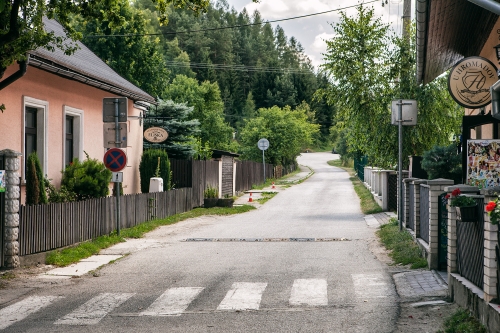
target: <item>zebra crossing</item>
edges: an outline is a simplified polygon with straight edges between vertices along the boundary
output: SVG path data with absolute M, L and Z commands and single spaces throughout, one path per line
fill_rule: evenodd
M 53 323 L 57 325 L 96 325 L 109 314 L 136 295 L 135 293 L 101 293 L 86 302 Z M 167 290 L 152 302 L 150 306 L 143 311 L 136 316 L 181 316 L 195 299 L 203 292 L 204 287 L 176 287 Z M 234 282 L 216 309 L 216 311 L 234 311 L 259 310 L 261 301 L 268 284 L 260 282 Z M 292 307 L 323 307 L 328 306 L 328 287 L 326 279 L 296 279 L 293 283 L 288 301 L 288 305 Z M 49 306 L 65 298 L 62 296 L 32 296 L 0 310 L 0 331 Z M 387 278 L 382 274 L 351 274 L 355 297 L 365 299 L 387 297 L 394 294 L 392 284 L 387 282 Z

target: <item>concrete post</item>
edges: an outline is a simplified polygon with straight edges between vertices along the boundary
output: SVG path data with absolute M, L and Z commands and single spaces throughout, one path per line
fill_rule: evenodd
M 434 180 L 428 180 L 427 184 L 429 187 L 429 234 L 429 241 L 428 264 L 430 269 L 438 269 L 439 263 L 438 251 L 439 241 L 439 216 L 438 212 L 439 208 L 439 196 L 445 192 L 445 187 L 453 185 L 454 181 L 446 179 L 436 179 Z
M 409 199 L 410 197 L 409 186 L 412 181 L 417 180 L 417 178 L 404 178 L 403 181 L 404 200 L 403 207 L 403 218 L 404 216 L 403 223 L 404 221 L 403 226 L 405 229 L 409 220 L 409 207 L 410 203 Z M 398 199 L 399 197 L 399 192 L 398 194 Z M 398 206 L 399 204 L 399 199 L 398 201 Z
M 456 210 L 450 206 L 451 198 L 448 201 L 448 246 L 447 250 L 448 256 L 448 269 L 449 285 L 451 282 L 451 273 L 458 273 L 457 256 L 457 221 Z M 471 186 L 461 184 L 445 187 L 445 192 L 450 193 L 458 187 L 463 194 L 469 193 L 470 194 L 474 194 L 479 191 L 478 187 Z
M 389 175 L 391 171 L 389 170 L 384 170 L 382 171 L 381 172 L 381 188 L 382 204 L 382 208 L 384 211 L 388 211 L 389 207 Z
M 483 208 L 482 211 L 484 215 L 484 284 L 483 288 L 484 292 L 484 299 L 486 303 L 498 297 L 497 292 L 497 261 L 495 248 L 498 243 L 498 225 L 491 224 L 489 216 Z M 484 204 L 486 205 L 490 201 L 497 199 L 497 195 L 494 193 L 500 193 L 500 187 L 493 188 L 489 188 L 486 190 L 481 190 L 480 193 L 484 195 Z
M 19 230 L 19 204 L 20 192 L 19 175 L 18 171 L 20 167 L 20 162 L 19 157 L 23 154 L 9 149 L 0 151 L 0 155 L 3 155 L 5 160 L 5 169 L 6 173 L 5 177 L 6 181 L 5 206 L 5 222 L 4 229 L 5 233 L 4 244 L 4 264 L 6 268 L 15 268 L 20 266 L 19 253 L 19 244 L 18 240 Z
M 413 215 L 415 225 L 414 226 L 415 237 L 420 237 L 420 184 L 427 184 L 427 180 L 418 179 L 411 182 L 414 186 L 414 203 L 413 201 L 414 209 L 414 217 Z

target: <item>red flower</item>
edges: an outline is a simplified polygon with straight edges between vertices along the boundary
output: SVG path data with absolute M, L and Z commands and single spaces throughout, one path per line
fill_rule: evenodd
M 457 196 L 461 194 L 461 192 L 459 188 L 456 189 L 452 191 L 452 196 Z
M 449 199 L 450 198 L 450 194 L 447 194 L 445 197 L 445 199 Z
M 494 210 L 495 209 L 497 205 L 494 201 L 490 201 L 486 206 L 485 208 L 486 212 L 490 212 Z

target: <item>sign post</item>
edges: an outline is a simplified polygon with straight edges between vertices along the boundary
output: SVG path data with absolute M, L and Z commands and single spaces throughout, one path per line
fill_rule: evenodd
M 269 148 L 269 142 L 267 139 L 263 138 L 258 141 L 258 147 L 261 151 L 262 149 L 263 163 L 264 179 L 264 183 L 266 182 L 265 163 L 265 156 L 264 152 Z
M 128 99 L 123 97 L 117 98 L 103 98 L 103 122 L 114 122 L 115 128 L 115 148 L 112 148 L 107 151 L 104 156 L 104 162 L 107 168 L 114 172 L 122 170 L 126 165 L 126 157 L 125 152 L 118 148 L 122 146 L 122 142 L 120 138 L 120 122 L 126 122 L 128 114 Z M 117 235 L 120 235 L 120 182 L 114 182 L 114 188 L 116 200 L 116 220 Z M 105 144 L 105 149 L 106 148 L 106 141 Z
M 403 192 L 402 179 L 402 166 L 403 144 L 403 125 L 405 122 L 409 125 L 416 125 L 417 117 L 417 104 L 416 100 L 404 100 L 400 99 L 392 102 L 392 113 L 393 125 L 398 125 L 398 144 L 399 148 L 398 157 L 398 187 L 399 191 L 398 200 L 398 210 L 399 230 L 402 230 L 403 209 L 402 190 Z M 395 112 L 397 108 L 397 116 L 395 116 Z M 403 111 L 403 106 L 409 106 L 404 109 Z M 402 117 L 404 113 L 405 117 Z

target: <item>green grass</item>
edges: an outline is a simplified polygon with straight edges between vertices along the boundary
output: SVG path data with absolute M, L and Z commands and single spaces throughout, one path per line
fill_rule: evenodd
M 277 193 L 275 192 L 263 192 L 261 193 L 262 197 L 256 200 L 257 201 L 262 204 L 263 204 L 275 196 L 276 196 Z
M 0 279 L 5 280 L 10 280 L 15 278 L 16 276 L 13 272 L 9 271 L 5 272 L 4 274 L 0 275 Z
M 395 264 L 410 265 L 410 268 L 414 269 L 427 267 L 427 261 L 422 257 L 421 252 L 418 246 L 414 241 L 412 235 L 405 230 L 400 231 L 397 219 L 392 218 L 389 223 L 381 226 L 377 233 L 383 245 L 390 251 L 389 255 L 393 260 Z
M 341 168 L 349 173 L 351 182 L 353 183 L 354 189 L 360 199 L 360 203 L 362 212 L 367 215 L 382 212 L 382 208 L 376 203 L 371 193 L 363 184 L 355 174 L 354 168 L 342 166 L 342 162 L 339 160 L 328 161 L 329 165 Z
M 486 328 L 480 324 L 478 320 L 472 316 L 471 316 L 469 312 L 463 309 L 459 309 L 447 319 L 444 324 L 444 331 L 442 330 L 438 331 L 438 333 L 487 333 Z
M 100 250 L 107 248 L 117 243 L 124 242 L 126 238 L 141 238 L 144 234 L 153 230 L 160 226 L 173 224 L 191 218 L 207 215 L 229 215 L 247 212 L 256 208 L 249 205 L 243 205 L 230 208 L 225 207 L 203 208 L 197 208 L 187 212 L 178 214 L 162 219 L 158 219 L 146 222 L 131 228 L 121 230 L 119 237 L 116 232 L 109 235 L 101 236 L 91 241 L 85 242 L 75 246 L 60 250 L 56 250 L 49 253 L 46 259 L 47 264 L 64 267 L 99 253 Z

